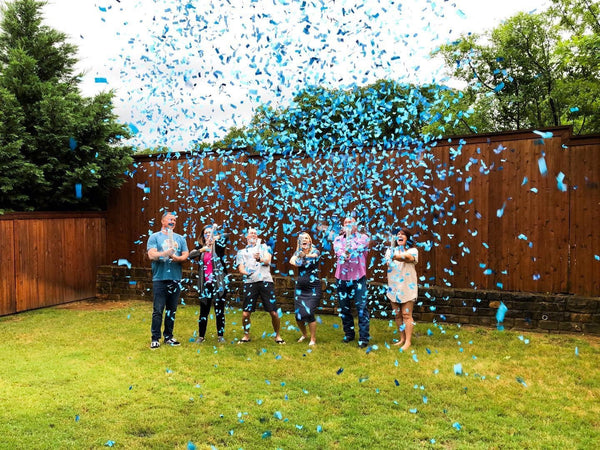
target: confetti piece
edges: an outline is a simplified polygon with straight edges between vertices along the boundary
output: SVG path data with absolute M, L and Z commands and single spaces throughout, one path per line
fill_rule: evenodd
M 342 368 L 341 368 L 337 370 L 336 374 L 339 375 L 345 370 Z
M 452 427 L 459 431 L 462 429 L 461 425 L 457 422 L 456 422 L 452 424 Z
M 540 173 L 542 176 L 546 176 L 547 174 L 547 168 L 545 159 L 543 156 L 538 159 L 538 165 Z
M 536 130 L 534 130 L 533 133 L 537 134 L 543 139 L 549 139 L 553 137 L 553 133 L 549 131 L 547 132 L 543 132 Z
M 463 371 L 462 368 L 462 364 L 460 363 L 458 363 L 454 365 L 454 371 L 455 375 L 462 375 Z
M 72 151 L 76 149 L 77 147 L 77 141 L 72 137 L 70 137 L 69 140 L 69 146 Z
M 563 181 L 565 177 L 565 175 L 561 172 L 560 171 L 556 178 L 557 184 L 558 189 L 563 192 L 566 192 L 567 190 L 567 186 Z
M 502 302 L 500 302 L 500 305 L 496 314 L 497 326 L 499 330 L 505 328 L 500 328 L 501 326 L 500 324 L 504 321 L 505 315 L 508 310 L 507 306 Z
M 109 440 L 103 445 L 108 447 L 112 447 L 114 446 L 116 442 L 112 440 Z
M 117 263 L 120 266 L 127 266 L 128 269 L 131 269 L 132 265 L 127 259 L 119 259 Z
M 188 441 L 187 448 L 189 450 L 196 450 L 196 446 L 192 441 Z
M 77 183 L 76 185 L 75 183 L 75 197 L 79 199 L 83 198 L 82 197 L 82 185 L 81 183 Z
M 527 384 L 526 383 L 522 377 L 516 377 L 516 381 L 521 384 L 525 387 L 527 387 Z
M 579 356 L 579 351 L 577 345 L 575 348 L 575 356 Z
M 107 84 L 108 82 L 106 78 L 104 77 L 96 77 L 95 79 L 95 83 L 103 83 Z

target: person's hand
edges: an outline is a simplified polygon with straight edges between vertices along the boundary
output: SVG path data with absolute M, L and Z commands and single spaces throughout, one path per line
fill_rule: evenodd
M 258 261 L 260 261 L 261 257 L 260 252 L 256 252 L 254 255 L 254 258 Z
M 210 251 L 210 247 L 208 245 L 203 247 L 199 250 L 202 252 L 208 252 Z
M 173 248 L 169 248 L 163 252 L 165 257 L 173 257 L 171 256 L 175 254 L 175 249 Z

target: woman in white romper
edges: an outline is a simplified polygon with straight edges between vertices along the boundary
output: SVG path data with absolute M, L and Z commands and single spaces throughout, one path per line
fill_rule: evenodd
M 410 347 L 414 323 L 412 315 L 415 302 L 418 296 L 417 276 L 415 266 L 418 261 L 418 250 L 410 243 L 411 233 L 403 228 L 395 231 L 392 240 L 392 246 L 386 250 L 385 261 L 388 267 L 388 279 L 387 296 L 391 303 L 396 324 L 400 334 L 400 340 L 394 344 L 404 351 Z

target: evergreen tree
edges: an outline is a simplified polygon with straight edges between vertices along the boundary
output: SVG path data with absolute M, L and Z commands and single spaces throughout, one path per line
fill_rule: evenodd
M 0 208 L 18 210 L 34 210 L 97 209 L 104 208 L 109 190 L 123 183 L 123 174 L 131 162 L 131 148 L 122 145 L 119 141 L 129 136 L 126 127 L 118 123 L 113 112 L 112 93 L 102 93 L 92 98 L 82 97 L 78 85 L 78 76 L 75 72 L 76 47 L 66 41 L 65 34 L 43 25 L 42 9 L 45 2 L 33 0 L 17 0 L 6 5 L 1 9 L 0 36 L 0 98 L 7 100 L 0 102 L 0 116 L 3 120 L 0 130 L 0 162 L 8 162 L 0 166 Z

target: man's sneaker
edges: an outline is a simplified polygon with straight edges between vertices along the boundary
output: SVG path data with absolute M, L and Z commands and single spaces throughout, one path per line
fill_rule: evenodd
M 359 347 L 362 348 L 367 348 L 369 344 L 368 343 L 367 341 L 359 341 L 358 344 Z
M 160 342 L 158 341 L 152 341 L 150 347 L 152 349 L 156 349 L 160 347 Z
M 344 336 L 344 338 L 342 340 L 343 343 L 348 343 L 352 341 L 356 338 L 348 336 Z
M 165 339 L 164 343 L 167 345 L 174 346 L 179 346 L 180 344 L 179 340 L 178 342 L 174 337 L 172 337 L 168 339 Z
M 205 338 L 203 337 L 199 337 L 196 339 L 196 343 L 203 343 L 205 340 Z
M 217 340 L 219 344 L 220 343 L 225 343 L 226 341 L 224 337 L 223 336 L 219 336 Z

